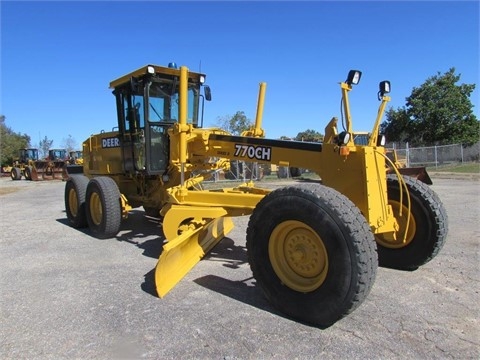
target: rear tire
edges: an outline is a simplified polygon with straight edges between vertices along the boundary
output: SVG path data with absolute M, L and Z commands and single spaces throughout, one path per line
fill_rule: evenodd
M 87 186 L 86 195 L 86 214 L 88 225 L 94 236 L 100 239 L 112 238 L 116 236 L 120 229 L 122 215 L 121 212 L 121 202 L 120 193 L 117 185 L 113 179 L 101 176 L 91 179 Z
M 373 285 L 378 265 L 375 240 L 366 220 L 355 205 L 346 197 L 333 189 L 317 184 L 302 184 L 283 188 L 273 191 L 260 201 L 251 215 L 247 230 L 247 242 L 248 258 L 253 275 L 267 298 L 275 308 L 297 320 L 321 327 L 328 327 L 358 307 L 365 299 Z
M 84 228 L 88 226 L 86 218 L 85 202 L 86 192 L 89 180 L 85 175 L 75 175 L 69 177 L 65 186 L 65 195 L 64 193 L 65 206 L 67 217 L 71 225 L 75 228 Z
M 446 211 L 441 201 L 435 192 L 427 185 L 420 181 L 408 176 L 403 176 L 410 194 L 411 208 L 411 214 L 405 243 L 403 240 L 405 232 L 408 209 L 407 199 L 404 191 L 401 205 L 400 200 L 400 184 L 396 175 L 387 175 L 387 188 L 389 203 L 392 207 L 395 215 L 400 226 L 400 230 L 397 234 L 397 240 L 393 243 L 384 239 L 381 234 L 376 236 L 379 258 L 379 266 L 403 270 L 414 270 L 432 260 L 439 252 L 445 242 L 448 231 L 448 220 Z M 399 208 L 402 208 L 403 216 L 399 217 Z

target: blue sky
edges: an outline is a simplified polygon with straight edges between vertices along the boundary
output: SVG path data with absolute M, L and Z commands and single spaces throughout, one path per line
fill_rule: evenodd
M 53 147 L 60 147 L 70 134 L 80 145 L 90 134 L 116 127 L 115 102 L 108 85 L 111 80 L 149 63 L 165 65 L 173 61 L 192 70 L 205 72 L 214 97 L 205 110 L 205 125 L 215 126 L 220 118 L 244 111 L 248 118 L 255 119 L 259 82 L 267 82 L 263 124 L 268 138 L 277 138 L 283 135 L 293 137 L 309 128 L 324 133 L 324 127 L 333 115 L 340 117 L 340 91 L 338 83 L 345 80 L 349 69 L 360 69 L 363 73 L 361 82 L 350 94 L 354 130 L 371 130 L 378 106 L 377 94 L 379 81 L 390 80 L 392 87 L 390 107 L 397 108 L 405 105 L 405 98 L 429 77 L 455 68 L 461 83 L 478 84 L 471 97 L 475 114 L 479 119 L 479 1 L 371 1 L 314 1 L 302 2 L 268 1 L 264 2 L 226 1 L 202 2 L 130 1 L 55 1 L 51 2 L 1 1 L 1 94 L 0 113 L 6 116 L 6 123 L 13 131 L 30 135 L 34 146 L 46 136 L 54 140 Z

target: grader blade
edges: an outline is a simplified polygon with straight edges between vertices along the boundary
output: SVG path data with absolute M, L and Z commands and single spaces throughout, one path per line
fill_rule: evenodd
M 189 229 L 185 231 L 180 235 L 164 245 L 163 250 L 156 267 L 155 274 L 155 280 L 157 293 L 159 297 L 165 296 L 194 266 L 223 238 L 233 229 L 234 226 L 231 217 L 221 217 L 211 220 L 203 226 L 196 229 Z

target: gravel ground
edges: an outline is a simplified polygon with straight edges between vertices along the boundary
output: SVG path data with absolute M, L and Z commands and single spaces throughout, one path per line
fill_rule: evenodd
M 246 260 L 245 234 L 248 217 L 236 218 L 234 230 L 162 300 L 155 296 L 153 273 L 162 245 L 160 224 L 143 216 L 143 211 L 134 211 L 115 240 L 98 240 L 67 225 L 63 197 L 65 183 L 61 181 L 27 182 L 0 178 L 0 212 L 3 235 L 0 241 L 1 290 L 0 359 L 335 359 L 480 359 L 479 259 L 480 183 L 476 177 L 453 178 L 433 175 L 433 188 L 444 202 L 449 218 L 449 234 L 444 248 L 434 260 L 414 272 L 404 272 L 380 268 L 373 289 L 364 303 L 353 313 L 325 330 L 301 324 L 284 317 L 272 308 L 256 286 Z

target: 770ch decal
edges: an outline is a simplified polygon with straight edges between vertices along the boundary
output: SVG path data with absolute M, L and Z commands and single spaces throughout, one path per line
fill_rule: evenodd
M 271 161 L 271 147 L 259 146 L 248 145 L 240 144 L 235 144 L 235 148 L 234 157 L 247 157 L 250 159 L 254 159 L 266 161 Z

